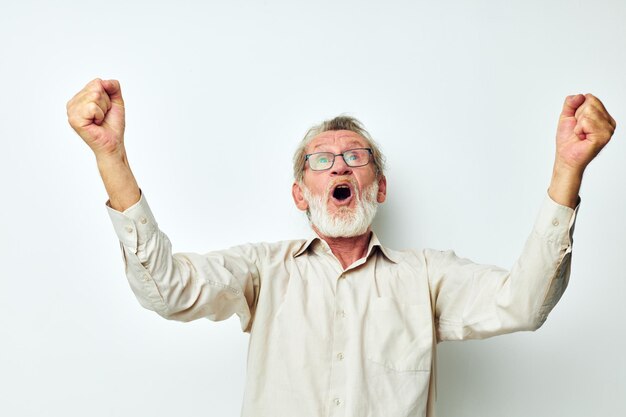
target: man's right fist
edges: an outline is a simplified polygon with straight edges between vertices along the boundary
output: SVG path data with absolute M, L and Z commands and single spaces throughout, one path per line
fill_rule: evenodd
M 68 122 L 71 126 L 95 153 L 96 157 L 114 155 L 123 150 L 123 142 L 125 126 L 125 110 L 119 82 L 115 80 L 103 80 L 96 78 L 90 82 L 67 103 Z

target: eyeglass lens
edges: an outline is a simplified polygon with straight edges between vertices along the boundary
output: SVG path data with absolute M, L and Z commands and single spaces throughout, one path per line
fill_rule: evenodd
M 368 164 L 370 159 L 370 153 L 368 149 L 355 149 L 343 152 L 341 155 L 348 166 L 355 167 L 363 166 Z M 311 169 L 316 170 L 325 170 L 331 168 L 334 163 L 335 158 L 335 154 L 328 152 L 322 152 L 309 155 L 309 162 Z

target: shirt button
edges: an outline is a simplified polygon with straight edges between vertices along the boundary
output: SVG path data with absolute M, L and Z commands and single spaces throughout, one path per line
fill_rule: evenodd
M 143 274 L 142 276 L 142 280 L 144 281 L 148 281 L 150 278 L 148 274 Z
M 345 318 L 346 316 L 345 310 L 340 310 L 338 313 L 340 317 Z
M 141 217 L 140 219 L 140 223 L 142 224 L 146 224 L 147 223 L 147 219 L 145 217 Z
M 557 226 L 559 225 L 559 221 L 557 219 L 553 219 L 552 222 L 553 226 Z
M 344 358 L 344 354 L 341 352 L 340 351 L 337 355 L 337 357 L 339 360 L 343 360 Z
M 127 233 L 131 233 L 133 232 L 133 228 L 129 226 L 128 225 L 125 229 Z
M 341 404 L 341 400 L 339 398 L 335 398 L 333 401 L 336 406 L 340 406 Z

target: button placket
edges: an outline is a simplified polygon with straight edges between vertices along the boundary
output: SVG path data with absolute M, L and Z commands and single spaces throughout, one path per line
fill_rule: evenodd
M 347 364 L 345 351 L 347 340 L 346 314 L 343 308 L 348 299 L 349 286 L 345 279 L 345 275 L 341 274 L 336 281 L 335 304 L 335 313 L 333 319 L 333 337 L 332 352 L 334 352 L 331 362 L 330 395 L 329 399 L 330 403 L 329 416 L 341 416 L 345 414 L 345 405 L 347 373 L 346 368 Z

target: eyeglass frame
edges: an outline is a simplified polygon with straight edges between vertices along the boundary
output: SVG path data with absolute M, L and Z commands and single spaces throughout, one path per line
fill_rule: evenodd
M 331 169 L 334 165 L 337 156 L 341 156 L 343 159 L 346 165 L 352 168 L 367 166 L 372 161 L 373 157 L 373 152 L 371 148 L 353 148 L 338 154 L 334 154 L 331 152 L 317 152 L 309 154 L 305 154 L 305 163 L 309 161 L 309 159 L 312 155 L 321 154 L 328 154 L 332 155 L 333 159 L 331 164 L 328 168 L 322 169 L 313 169 L 309 163 L 309 168 L 313 171 L 319 172 L 324 171 Z M 344 154 L 348 152 L 354 151 L 357 150 L 367 150 L 369 155 L 367 163 L 360 165 L 353 166 L 348 163 L 345 158 Z

